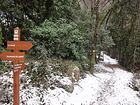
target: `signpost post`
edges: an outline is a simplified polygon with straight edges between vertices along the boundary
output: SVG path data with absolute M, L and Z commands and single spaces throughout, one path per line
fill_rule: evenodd
M 13 65 L 13 105 L 19 105 L 19 90 L 20 88 L 19 89 L 20 85 L 19 77 L 21 70 L 23 70 L 25 67 L 24 60 L 25 60 L 24 58 L 25 52 L 20 52 L 20 50 L 25 51 L 25 50 L 29 50 L 32 46 L 32 43 L 28 41 L 20 41 L 20 30 L 17 26 L 14 30 L 14 35 L 13 40 L 15 41 L 7 41 L 7 48 L 8 50 L 12 50 L 12 52 L 4 52 L 0 53 L 0 59 L 3 61 L 11 61 Z

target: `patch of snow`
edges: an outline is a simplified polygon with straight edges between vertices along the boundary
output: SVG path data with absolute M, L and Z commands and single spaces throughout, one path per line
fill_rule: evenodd
M 105 54 L 104 55 L 104 61 L 105 63 L 114 64 L 118 64 L 118 63 L 116 59 L 113 59 L 109 56 Z
M 107 64 L 118 64 L 118 61 L 115 59 L 113 59 L 109 56 L 105 54 L 104 53 L 102 50 L 101 55 L 103 57 L 103 61 L 100 61 Z
M 62 78 L 58 80 L 64 85 L 68 85 L 72 84 L 72 83 L 69 78 L 70 77 L 64 77 L 66 78 Z
M 56 76 L 54 76 L 54 79 L 58 80 L 58 81 L 64 85 L 68 85 L 72 84 L 72 83 L 69 78 L 69 77 Z
M 111 98 L 108 98 L 108 102 L 111 103 L 107 105 L 140 105 L 140 98 L 137 97 L 138 92 L 137 92 L 133 90 L 129 87 L 129 83 L 131 83 L 132 82 L 133 74 L 119 69 L 115 69 L 115 71 L 113 79 L 115 81 L 114 86 L 114 93 L 116 94 L 108 96 Z
M 104 64 L 100 63 L 98 64 L 97 64 L 94 66 L 97 72 L 114 72 L 112 68 L 108 67 L 105 67 Z
M 96 101 L 95 96 L 96 98 L 96 94 L 99 89 L 99 84 L 101 83 L 97 80 L 99 79 L 90 75 L 87 75 L 87 77 L 85 79 L 81 80 L 78 86 L 75 86 L 75 88 L 73 92 L 70 96 L 68 100 L 67 99 L 67 104 L 65 105 L 90 105 L 91 101 L 92 99 L 92 101 Z
M 45 105 L 64 105 L 64 104 L 69 97 L 70 93 L 66 92 L 64 89 L 60 88 L 57 88 L 57 86 L 54 90 L 48 89 L 48 94 L 44 93 L 44 99 Z

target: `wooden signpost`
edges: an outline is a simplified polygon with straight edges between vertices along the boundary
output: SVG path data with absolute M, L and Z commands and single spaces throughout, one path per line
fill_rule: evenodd
M 25 51 L 25 50 L 29 50 L 32 46 L 32 43 L 28 41 L 20 41 L 20 30 L 17 26 L 14 30 L 14 35 L 13 40 L 15 41 L 7 41 L 7 48 L 8 50 L 12 50 L 12 52 L 4 52 L 0 53 L 0 59 L 3 61 L 11 61 L 13 65 L 13 105 L 19 105 L 19 88 L 20 90 L 19 86 L 20 88 L 19 82 L 20 84 L 19 77 L 21 70 L 23 70 L 25 67 L 24 60 L 26 59 L 24 58 L 25 52 L 20 52 L 20 50 Z

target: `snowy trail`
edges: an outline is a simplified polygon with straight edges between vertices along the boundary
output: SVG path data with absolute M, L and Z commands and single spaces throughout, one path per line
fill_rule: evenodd
M 138 92 L 135 91 L 130 88 L 131 82 L 132 82 L 133 74 L 124 70 L 118 65 L 117 61 L 113 59 L 106 55 L 103 57 L 105 58 L 104 62 L 101 63 L 103 64 L 98 64 L 98 69 L 100 69 L 105 72 L 103 73 L 97 73 L 96 76 L 100 77 L 100 81 L 101 83 L 99 87 L 100 87 L 100 89 L 97 93 L 97 101 L 90 105 L 140 105 L 140 98 L 137 97 Z M 109 66 L 104 66 L 105 64 L 109 64 Z M 115 63 L 115 67 L 114 65 Z
M 111 74 L 109 79 L 107 80 L 101 80 L 102 84 L 100 87 L 101 89 L 97 94 L 97 103 L 98 105 L 102 105 L 106 103 L 107 104 L 108 103 L 107 100 L 108 100 L 107 97 L 108 96 L 112 95 L 114 91 L 114 88 L 113 88 L 115 80 L 114 82 L 113 79 L 114 75 L 112 74 Z
M 117 62 L 116 60 L 109 57 L 110 56 L 104 55 L 105 60 L 104 61 L 96 65 L 95 64 L 96 72 L 94 72 L 94 76 L 92 75 L 86 74 L 85 78 L 80 80 L 77 85 L 74 86 L 74 91 L 71 93 L 66 92 L 64 89 L 60 88 L 50 89 L 46 90 L 35 87 L 31 86 L 30 84 L 28 88 L 22 90 L 21 93 L 21 100 L 25 102 L 20 104 L 21 105 L 140 105 L 140 98 L 137 96 L 139 93 L 131 88 L 130 87 L 132 81 L 133 75 L 132 73 L 126 71 L 119 67 Z M 2 77 L 0 78 L 5 78 L 5 80 L 10 80 L 12 79 L 8 77 Z M 67 83 L 69 82 L 68 78 L 64 78 L 65 82 Z M 12 105 L 10 104 L 3 104 L 6 105 Z M 110 64 L 109 65 L 109 66 L 106 65 Z
M 87 74 L 87 77 L 79 82 L 79 86 L 75 86 L 74 92 L 67 97 L 64 98 L 64 103 L 62 104 L 57 103 L 57 105 L 140 105 L 140 98 L 137 97 L 138 92 L 135 91 L 128 86 L 131 85 L 132 77 L 133 79 L 133 74 L 129 72 L 125 71 L 120 68 L 114 68 L 106 67 L 102 64 L 98 64 L 99 68 L 103 70 L 101 71 L 103 72 L 95 73 L 95 76 L 88 76 Z M 56 105 L 54 104 L 49 104 L 52 105 Z M 60 96 L 62 97 L 61 94 Z
M 107 72 L 106 74 L 102 73 L 104 74 L 99 73 L 95 75 L 98 76 L 102 79 L 101 80 L 100 83 L 101 81 L 100 89 L 97 93 L 97 99 L 96 99 L 97 101 L 92 103 L 91 105 L 140 105 L 140 100 L 137 96 L 137 92 L 133 91 L 129 86 L 132 80 L 133 75 L 132 74 L 125 71 L 119 68 L 114 68 L 113 71 L 115 72 Z M 109 68 L 104 68 L 104 70 L 107 69 Z

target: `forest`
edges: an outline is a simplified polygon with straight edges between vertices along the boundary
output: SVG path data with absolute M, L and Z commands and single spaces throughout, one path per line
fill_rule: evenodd
M 119 67 L 125 68 L 129 72 L 133 73 L 137 75 L 140 73 L 140 0 L 0 0 L 0 52 L 6 51 L 6 42 L 13 39 L 13 29 L 18 26 L 21 30 L 21 40 L 31 41 L 33 45 L 32 49 L 26 52 L 26 58 L 28 65 L 24 72 L 31 80 L 32 85 L 38 87 L 42 86 L 48 88 L 48 87 L 53 88 L 56 86 L 64 88 L 69 91 L 72 91 L 65 86 L 61 86 L 55 81 L 51 80 L 53 76 L 57 75 L 62 76 L 71 76 L 71 69 L 75 68 L 79 69 L 81 73 L 76 75 L 83 76 L 85 72 L 94 75 L 97 71 L 96 65 L 102 61 L 103 62 L 102 53 L 106 54 L 119 63 Z M 7 63 L 0 62 L 0 74 L 1 76 L 11 68 Z M 86 105 L 102 105 L 100 104 L 83 104 Z M 77 81 L 81 77 L 75 77 Z M 106 65 L 112 68 L 112 65 Z M 71 82 L 75 81 L 72 78 Z M 114 105 L 120 105 L 118 104 L 111 104 Z M 39 104 L 42 105 L 47 105 L 45 104 Z M 53 83 L 55 86 L 52 86 Z
M 134 72 L 139 71 L 140 67 L 140 54 L 140 41 L 139 28 L 140 30 L 139 21 L 140 12 L 139 7 L 140 1 L 138 0 L 92 0 L 79 1 L 75 0 L 32 0 L 28 1 L 24 0 L 0 0 L 0 10 L 1 16 L 0 20 L 1 32 L 0 36 L 1 44 L 1 51 L 5 47 L 4 43 L 8 40 L 12 39 L 13 33 L 13 28 L 17 26 L 21 28 L 22 32 L 22 39 L 27 40 L 32 40 L 34 46 L 30 52 L 33 58 L 42 60 L 45 59 L 50 58 L 54 56 L 58 58 L 80 61 L 87 61 L 86 63 L 92 61 L 93 64 L 97 63 L 98 61 L 95 56 L 100 55 L 100 51 L 108 51 L 109 55 L 118 60 L 122 66 L 123 66 Z M 96 55 L 92 53 L 92 50 L 95 50 Z

